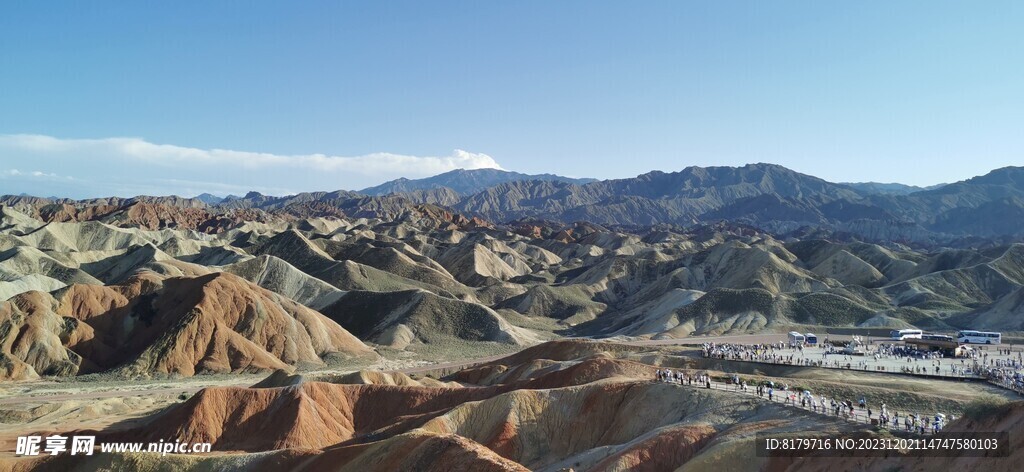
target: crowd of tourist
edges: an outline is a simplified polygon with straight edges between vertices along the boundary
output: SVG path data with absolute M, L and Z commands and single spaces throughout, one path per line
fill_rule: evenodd
M 930 351 L 924 350 L 911 346 L 888 343 L 881 343 L 874 354 L 875 360 L 879 360 L 884 358 L 888 359 L 892 358 L 911 361 L 916 360 L 938 359 L 942 357 L 940 353 L 936 351 Z
M 863 396 L 856 403 L 848 399 L 829 398 L 824 395 L 815 396 L 808 390 L 794 389 L 787 385 L 769 380 L 752 380 L 743 378 L 734 373 L 726 381 L 726 385 L 722 388 L 740 393 L 750 393 L 773 402 L 779 401 L 786 405 L 803 408 L 828 416 L 834 416 L 850 420 L 866 422 L 890 429 L 927 434 L 941 431 L 947 421 L 945 414 L 937 413 L 933 416 L 918 414 L 901 414 L 896 411 L 891 411 L 885 403 L 881 404 L 880 409 L 876 413 Z M 705 372 L 692 372 L 680 370 L 658 369 L 655 374 L 656 381 L 691 386 L 696 385 L 701 388 L 712 388 L 712 378 Z
M 893 347 L 882 345 L 876 355 L 891 356 L 901 360 L 905 358 L 910 365 L 901 368 L 902 373 L 946 375 L 965 377 L 979 377 L 1001 386 L 1024 394 L 1024 353 L 1018 352 L 1015 359 L 1010 348 L 997 348 L 998 355 L 1011 356 L 1007 358 L 996 358 L 988 353 L 976 349 L 964 350 L 965 354 L 957 358 L 944 359 L 936 352 L 923 352 L 919 350 L 898 346 Z M 917 361 L 928 360 L 927 366 Z M 945 364 L 949 369 L 942 369 Z
M 680 370 L 674 371 L 670 369 L 658 369 L 656 372 L 656 380 L 663 382 L 673 383 L 683 385 L 692 385 L 695 383 L 706 388 L 711 388 L 711 381 L 710 376 L 705 373 L 700 373 L 684 372 Z
M 943 358 L 942 353 L 894 343 L 881 343 L 863 355 L 852 355 L 842 348 L 827 343 L 820 347 L 820 358 L 807 356 L 803 346 L 790 346 L 783 342 L 750 344 L 718 343 L 703 343 L 702 348 L 703 356 L 708 358 L 800 366 L 865 370 L 892 371 L 908 374 L 982 378 L 1024 394 L 1024 353 L 1018 352 L 1016 357 L 996 359 L 987 352 L 976 349 L 964 349 L 961 356 L 956 358 Z M 883 360 L 902 362 L 898 369 L 890 362 L 887 367 L 881 364 Z M 1010 349 L 999 348 L 997 352 L 1001 355 L 1013 356 Z
M 997 347 L 994 351 L 974 347 L 956 348 L 954 357 L 944 357 L 941 351 L 921 349 L 916 346 L 882 342 L 869 350 L 857 350 L 858 355 L 851 355 L 851 350 L 834 346 L 826 341 L 820 348 L 820 355 L 806 353 L 803 345 L 788 345 L 784 342 L 749 344 L 719 343 L 704 343 L 701 348 L 705 358 L 791 365 L 887 371 L 897 372 L 893 361 L 900 363 L 898 372 L 909 374 L 981 378 L 1024 395 L 1024 352 L 1014 352 L 1012 348 Z M 742 392 L 749 392 L 772 401 L 805 408 L 822 414 L 852 419 L 866 420 L 884 427 L 923 434 L 941 431 L 947 420 L 944 414 L 929 415 L 892 411 L 884 403 L 877 412 L 868 406 L 863 397 L 858 403 L 820 395 L 816 396 L 807 390 L 796 391 L 769 381 L 754 383 L 734 375 L 727 380 L 728 388 Z M 657 379 L 692 385 L 695 381 L 704 388 L 712 388 L 710 377 L 706 374 L 693 375 L 667 370 L 659 371 Z
M 1011 357 L 1006 359 L 990 359 L 987 355 L 974 359 L 973 363 L 965 368 L 973 372 L 977 375 L 987 378 L 992 383 L 1008 389 L 1016 391 L 1017 393 L 1024 394 L 1024 357 L 1022 353 L 1018 353 L 1016 358 Z
M 753 344 L 703 343 L 703 356 L 709 358 L 767 363 L 813 367 L 850 368 L 867 369 L 867 362 L 855 361 L 854 356 L 844 353 L 842 349 L 829 344 L 824 345 L 821 360 L 804 356 L 804 347 L 799 345 L 795 346 L 788 346 L 784 343 Z

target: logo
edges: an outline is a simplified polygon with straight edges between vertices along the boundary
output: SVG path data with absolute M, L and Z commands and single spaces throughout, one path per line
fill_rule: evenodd
M 21 456 L 56 455 L 69 451 L 68 446 L 69 438 L 70 440 L 70 455 L 94 455 L 95 436 L 74 436 L 70 438 L 65 436 L 57 435 L 52 435 L 44 438 L 40 436 L 19 436 L 17 440 L 15 454 Z

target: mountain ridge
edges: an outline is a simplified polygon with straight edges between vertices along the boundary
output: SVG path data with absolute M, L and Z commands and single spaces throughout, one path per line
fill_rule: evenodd
M 532 175 L 518 172 L 498 169 L 457 169 L 430 177 L 419 179 L 413 179 L 401 178 L 363 189 L 358 192 L 373 196 L 379 196 L 396 193 L 405 193 L 420 190 L 427 190 L 447 188 L 464 195 L 478 192 L 486 188 L 505 182 L 529 180 L 550 181 L 558 181 L 574 183 L 590 183 L 598 180 L 589 178 L 571 178 L 548 173 Z
M 329 192 L 307 192 L 285 196 L 269 196 L 254 192 L 218 200 L 206 194 L 196 198 L 164 197 L 105 198 L 84 200 L 50 199 L 25 196 L 1 196 L 0 203 L 42 221 L 102 221 L 127 225 L 141 224 L 151 229 L 180 227 L 215 233 L 243 221 L 295 220 L 309 217 L 415 219 L 447 214 L 445 223 L 459 228 L 467 224 L 505 224 L 529 218 L 567 223 L 583 221 L 606 226 L 643 227 L 662 225 L 692 226 L 723 221 L 749 225 L 781 235 L 794 232 L 825 231 L 869 241 L 934 245 L 972 238 L 1024 237 L 1024 220 L 996 216 L 1024 214 L 1024 167 L 1005 167 L 958 182 L 921 189 L 893 184 L 839 184 L 773 164 L 758 163 L 742 166 L 687 167 L 677 172 L 653 171 L 630 178 L 602 180 L 564 178 L 547 174 L 536 176 L 492 169 L 458 170 L 419 180 L 401 179 L 359 192 L 341 190 Z

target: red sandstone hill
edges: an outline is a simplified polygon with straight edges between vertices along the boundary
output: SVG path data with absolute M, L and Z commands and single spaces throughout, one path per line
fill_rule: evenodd
M 237 209 L 221 212 L 217 212 L 201 207 L 189 207 L 130 200 L 89 205 L 64 203 L 46 205 L 35 210 L 32 216 L 45 222 L 72 222 L 99 221 L 121 227 L 155 230 L 168 228 L 196 230 L 209 233 L 217 233 L 244 222 L 268 222 L 276 218 L 260 210 L 250 209 Z
M 736 392 L 674 385 L 650 380 L 655 367 L 626 359 L 637 353 L 627 346 L 603 345 L 611 348 L 601 352 L 597 343 L 577 341 L 549 342 L 489 364 L 493 371 L 481 380 L 494 386 L 449 383 L 442 387 L 372 384 L 392 381 L 381 375 L 358 375 L 359 384 L 302 383 L 281 387 L 251 388 L 223 387 L 206 389 L 182 403 L 156 413 L 141 423 L 127 423 L 96 432 L 79 431 L 68 434 L 96 434 L 101 441 L 156 441 L 211 442 L 214 455 L 105 454 L 87 458 L 47 457 L 8 462 L 16 470 L 286 470 L 325 471 L 456 470 L 515 471 L 534 470 L 655 471 L 688 468 L 700 470 L 888 470 L 900 465 L 907 470 L 965 470 L 1011 470 L 1018 452 L 1004 462 L 972 458 L 935 458 L 898 462 L 874 458 L 823 458 L 768 459 L 753 456 L 753 437 L 756 432 L 818 432 L 829 434 L 861 430 L 863 426 Z M 969 431 L 1018 431 L 1021 427 L 1024 404 L 1018 403 L 956 421 L 947 429 Z M 1014 451 L 1021 450 L 1020 438 L 1012 436 Z M 450 376 L 466 379 L 485 372 Z
M 204 389 L 184 403 L 160 415 L 139 429 L 113 435 L 112 440 L 129 437 L 155 440 L 172 437 L 191 442 L 211 442 L 216 450 L 251 452 L 287 448 L 305 448 L 320 449 L 335 445 L 348 445 L 385 438 L 408 431 L 467 402 L 476 402 L 512 391 L 570 387 L 610 378 L 625 380 L 653 377 L 653 367 L 626 361 L 606 359 L 590 359 L 573 364 L 562 370 L 553 370 L 531 379 L 494 387 L 435 387 L 311 382 L 277 388 L 250 388 L 228 387 Z M 259 428 L 259 435 L 249 433 L 252 427 Z
M 161 438 L 173 437 L 192 442 L 211 442 L 216 450 L 237 451 L 259 451 L 286 448 L 323 448 L 337 444 L 361 442 L 371 438 L 391 436 L 411 429 L 463 403 L 484 399 L 500 392 L 495 388 L 439 388 L 374 385 L 347 385 L 311 382 L 289 387 L 271 388 L 251 388 L 225 387 L 204 389 L 184 403 L 158 416 L 141 428 L 113 437 L 135 437 L 157 441 Z
M 555 386 L 557 375 L 549 373 L 549 384 L 473 388 L 443 388 L 372 385 L 341 385 L 316 382 L 281 388 L 207 388 L 186 402 L 156 415 L 148 423 L 126 430 L 95 433 L 104 441 L 157 441 L 171 437 L 184 442 L 211 442 L 215 451 L 236 459 L 226 468 L 247 467 L 254 461 L 269 461 L 267 454 L 247 455 L 255 452 L 272 451 L 272 470 L 292 470 L 300 465 L 308 470 L 400 470 L 418 464 L 424 470 L 452 470 L 418 462 L 429 456 L 471 470 L 530 470 L 554 467 L 563 461 L 580 462 L 594 470 L 662 470 L 675 468 L 699 455 L 712 441 L 736 439 L 721 435 L 715 425 L 747 422 L 749 430 L 806 424 L 808 415 L 717 391 L 690 389 L 644 380 L 601 381 L 577 386 Z
M 235 207 L 221 208 L 207 205 L 197 200 L 168 197 L 140 197 L 127 199 L 115 198 L 80 201 L 36 199 L 17 199 L 9 197 L 4 199 L 29 216 L 44 222 L 74 222 L 97 221 L 121 227 L 155 230 L 168 228 L 193 230 L 214 234 L 222 232 L 246 222 L 268 223 L 273 222 L 286 223 L 307 218 L 326 218 L 339 219 L 350 217 L 414 218 L 428 226 L 444 230 L 490 228 L 491 224 L 477 217 L 470 217 L 436 205 L 418 204 L 397 197 L 368 197 L 304 201 L 300 196 L 286 204 L 264 208 Z
M 192 375 L 203 372 L 247 372 L 286 368 L 301 363 L 320 364 L 322 356 L 332 353 L 355 356 L 373 352 L 348 332 L 319 313 L 231 274 L 219 273 L 196 277 L 163 278 L 151 272 L 142 272 L 122 284 L 109 286 L 74 285 L 50 294 L 28 291 L 0 305 L 0 346 L 0 377 L 11 379 L 31 378 L 40 375 L 61 375 L 113 371 L 127 375 L 154 374 Z

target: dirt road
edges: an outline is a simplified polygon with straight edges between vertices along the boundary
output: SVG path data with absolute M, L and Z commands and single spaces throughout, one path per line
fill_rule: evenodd
M 158 383 L 151 388 L 120 389 L 114 386 L 104 387 L 93 387 L 87 384 L 81 384 L 81 388 L 90 390 L 75 392 L 71 391 L 54 393 L 49 393 L 45 388 L 38 392 L 22 392 L 8 395 L 0 394 L 0 406 L 24 403 L 43 403 L 62 402 L 74 400 L 90 400 L 131 396 L 145 396 L 191 394 L 208 387 L 215 386 L 251 386 L 260 380 L 251 376 L 246 376 L 235 381 L 221 381 L 208 383 L 198 380 L 194 377 L 186 380 L 168 380 L 162 385 Z M 398 372 L 409 374 L 425 372 L 443 369 L 457 369 L 497 360 L 508 355 L 504 354 L 461 361 L 389 370 L 389 372 Z M 71 390 L 74 386 L 61 385 L 60 388 Z

